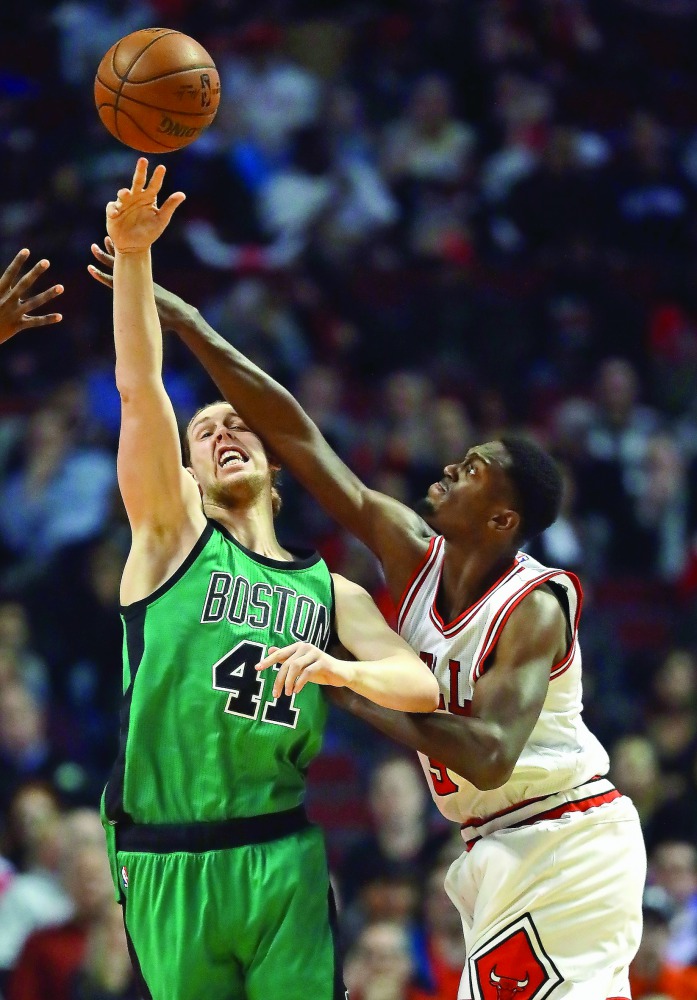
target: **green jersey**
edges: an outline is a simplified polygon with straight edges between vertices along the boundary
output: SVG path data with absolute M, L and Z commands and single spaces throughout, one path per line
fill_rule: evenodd
M 297 695 L 273 698 L 274 667 L 260 673 L 254 668 L 269 648 L 304 640 L 327 649 L 333 617 L 333 590 L 329 571 L 317 553 L 289 562 L 272 560 L 246 549 L 222 526 L 210 520 L 198 542 L 177 572 L 151 596 L 121 609 L 124 628 L 124 692 L 119 753 L 107 785 L 104 802 L 106 818 L 150 824 L 210 822 L 272 813 L 297 807 L 303 799 L 306 770 L 321 746 L 327 711 L 321 687 L 310 683 Z

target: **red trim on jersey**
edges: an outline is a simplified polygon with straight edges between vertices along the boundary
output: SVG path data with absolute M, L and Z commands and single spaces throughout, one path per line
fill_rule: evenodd
M 532 817 L 523 820 L 512 826 L 517 827 L 529 825 L 544 820 L 556 819 L 569 812 L 584 812 L 590 809 L 612 801 L 622 796 L 621 792 L 614 788 L 605 793 L 579 800 L 564 803 L 559 806 Z
M 518 802 L 499 811 L 482 818 L 468 818 L 460 824 L 462 829 L 469 827 L 477 828 L 493 820 L 501 817 L 533 803 L 539 801 L 549 798 L 553 793 L 545 793 L 544 795 L 535 797 Z M 593 782 L 606 779 L 604 775 L 595 775 L 583 783 L 584 786 Z
M 439 629 L 446 638 L 451 638 L 458 634 L 468 623 L 471 618 L 492 594 L 521 568 L 517 556 L 513 563 L 486 592 L 481 598 L 461 613 L 450 624 L 445 624 L 435 605 L 435 596 L 429 612 L 432 623 Z M 435 592 L 437 596 L 442 575 L 442 566 L 441 568 Z
M 605 793 L 574 801 L 566 802 L 549 810 L 542 812 L 506 827 L 500 829 L 514 829 L 535 824 L 539 821 L 557 819 L 570 812 L 585 812 L 591 809 L 613 801 L 622 796 L 621 792 L 614 788 Z M 468 853 L 478 841 L 483 840 L 482 836 L 477 836 L 465 842 L 465 848 Z M 495 817 L 491 815 L 488 820 L 480 821 L 480 825 Z M 526 804 L 521 802 L 518 806 Z M 466 826 L 475 824 L 462 824 Z
M 442 536 L 434 535 L 429 542 L 428 548 L 422 561 L 417 566 L 405 587 L 397 607 L 397 619 L 398 631 L 402 627 L 404 620 L 410 609 L 414 599 L 423 582 L 423 578 L 426 574 L 436 553 L 436 546 L 443 542 Z M 406 608 L 405 601 L 409 598 Z
M 561 575 L 567 576 L 570 580 L 576 593 L 577 602 L 572 629 L 572 639 L 568 650 L 562 659 L 552 666 L 550 672 L 550 680 L 555 679 L 563 674 L 571 664 L 577 646 L 578 628 L 583 601 L 583 591 L 578 577 L 574 574 L 563 570 L 555 569 L 539 577 L 518 594 L 513 604 L 499 612 L 499 618 L 491 623 L 474 672 L 474 680 L 479 679 L 485 671 L 484 665 L 486 660 L 491 654 L 505 624 L 512 612 L 522 599 L 538 586 L 556 576 Z
M 490 624 L 484 643 L 473 674 L 475 680 L 479 679 L 485 671 L 484 666 L 485 662 L 490 655 L 499 639 L 502 630 L 512 613 L 525 597 L 540 585 L 555 575 L 559 575 L 563 571 L 553 570 L 538 577 L 523 587 L 514 597 L 511 603 L 503 608 Z

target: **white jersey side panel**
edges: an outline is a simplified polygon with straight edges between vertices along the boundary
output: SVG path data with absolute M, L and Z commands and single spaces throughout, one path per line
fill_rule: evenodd
M 397 625 L 401 635 L 432 669 L 442 691 L 439 711 L 468 716 L 475 685 L 487 667 L 487 662 L 512 611 L 534 589 L 547 581 L 558 587 L 562 605 L 567 604 L 573 638 L 566 656 L 551 668 L 550 682 L 541 713 L 509 780 L 499 788 L 483 791 L 427 756 L 419 754 L 434 800 L 445 817 L 460 824 L 490 816 L 526 800 L 568 790 L 608 771 L 609 763 L 607 753 L 582 720 L 581 655 L 578 642 L 578 626 L 582 597 L 579 580 L 562 570 L 548 568 L 521 551 L 508 569 L 480 600 L 451 623 L 444 623 L 435 606 L 441 576 L 445 543 L 441 535 L 433 537 L 425 559 L 402 597 Z

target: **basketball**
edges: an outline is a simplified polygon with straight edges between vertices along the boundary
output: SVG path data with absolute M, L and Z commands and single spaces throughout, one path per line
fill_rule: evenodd
M 137 30 L 117 41 L 106 53 L 99 64 L 94 85 L 95 103 L 102 122 L 112 135 L 127 146 L 144 153 L 164 153 L 182 148 L 196 140 L 215 118 L 220 98 L 220 79 L 211 56 L 196 40 L 180 32 L 163 27 Z

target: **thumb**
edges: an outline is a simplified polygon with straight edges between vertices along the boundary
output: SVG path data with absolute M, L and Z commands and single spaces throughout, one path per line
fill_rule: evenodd
M 177 207 L 186 199 L 186 195 L 182 192 L 176 192 L 169 196 L 159 210 L 159 216 L 164 220 L 165 224 L 168 224 Z

